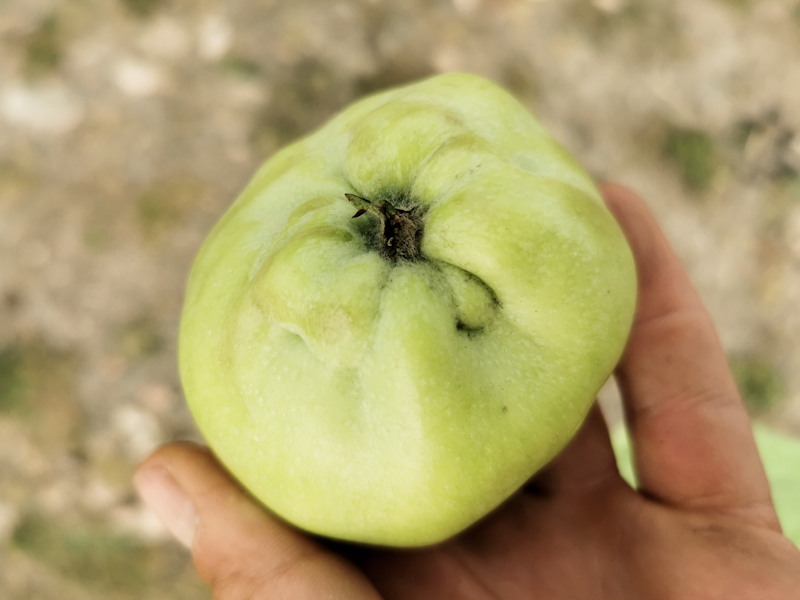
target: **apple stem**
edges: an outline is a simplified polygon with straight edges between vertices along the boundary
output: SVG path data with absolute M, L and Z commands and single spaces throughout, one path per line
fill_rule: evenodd
M 379 218 L 383 226 L 383 238 L 384 246 L 381 253 L 385 257 L 392 260 L 401 259 L 414 261 L 420 258 L 420 245 L 422 230 L 422 220 L 417 207 L 413 207 L 409 210 L 399 209 L 386 199 L 381 199 L 375 202 L 354 194 L 345 194 L 347 199 L 358 209 L 352 218 L 356 218 L 368 212 Z

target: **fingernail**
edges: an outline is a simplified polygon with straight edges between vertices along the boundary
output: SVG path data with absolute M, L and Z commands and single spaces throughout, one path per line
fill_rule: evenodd
M 197 517 L 191 500 L 168 471 L 162 467 L 151 467 L 138 472 L 134 479 L 135 486 L 140 496 L 164 523 L 175 537 L 179 541 L 188 548 L 192 547 L 196 525 Z

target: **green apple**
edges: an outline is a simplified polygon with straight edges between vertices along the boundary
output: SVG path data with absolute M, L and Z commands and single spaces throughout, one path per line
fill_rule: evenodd
M 635 302 L 635 271 L 630 249 L 589 176 L 513 97 L 487 80 L 468 74 L 447 74 L 359 100 L 310 136 L 277 153 L 261 169 L 204 243 L 191 273 L 180 331 L 180 370 L 190 408 L 210 447 L 235 477 L 272 512 L 310 532 L 350 541 L 393 546 L 423 546 L 451 537 L 496 508 L 563 448 L 580 426 L 596 394 L 619 359 L 630 328 Z

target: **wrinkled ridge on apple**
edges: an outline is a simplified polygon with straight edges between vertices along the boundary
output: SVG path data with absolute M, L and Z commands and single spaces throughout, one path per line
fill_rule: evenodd
M 269 159 L 204 243 L 192 270 L 180 333 L 180 367 L 187 398 L 201 431 L 224 464 L 265 505 L 294 524 L 320 534 L 360 542 L 404 546 L 432 544 L 458 532 L 499 505 L 569 441 L 620 356 L 630 327 L 635 301 L 635 272 L 629 247 L 588 175 L 514 98 L 490 82 L 472 75 L 448 74 L 362 99 L 313 134 Z M 353 194 L 374 204 L 384 199 L 403 211 L 418 208 L 423 227 L 417 257 L 390 256 L 382 217 L 369 213 L 353 218 L 355 208 L 344 194 Z

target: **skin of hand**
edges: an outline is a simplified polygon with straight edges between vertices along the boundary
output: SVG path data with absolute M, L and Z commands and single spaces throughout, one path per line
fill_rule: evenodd
M 604 199 L 623 229 L 635 255 L 639 280 L 638 308 L 628 345 L 615 373 L 622 394 L 640 488 L 634 491 L 619 475 L 603 417 L 596 405 L 573 442 L 522 490 L 493 513 L 457 537 L 433 548 L 405 551 L 350 546 L 313 538 L 281 522 L 255 503 L 224 470 L 207 449 L 188 443 L 173 443 L 159 449 L 142 463 L 135 478 L 139 493 L 191 551 L 198 571 L 218 600 L 273 599 L 546 600 L 708 600 L 786 600 L 800 598 L 800 552 L 781 532 L 749 422 L 711 319 L 651 213 L 635 194 L 617 185 L 603 185 Z

